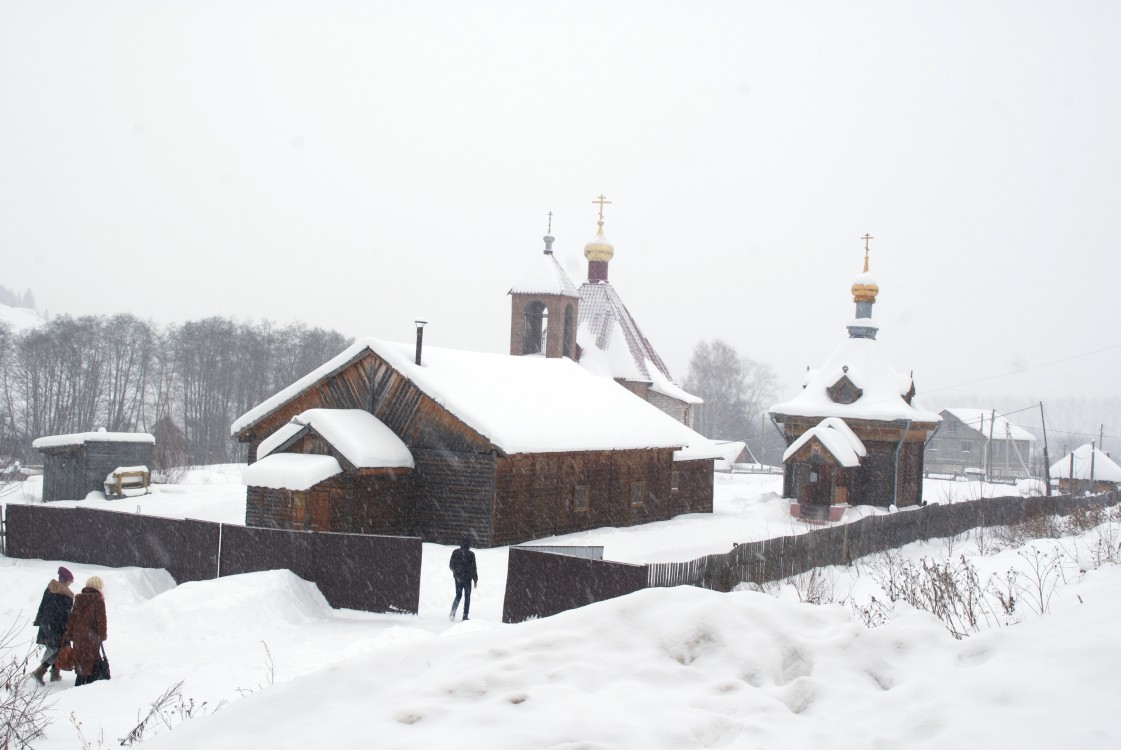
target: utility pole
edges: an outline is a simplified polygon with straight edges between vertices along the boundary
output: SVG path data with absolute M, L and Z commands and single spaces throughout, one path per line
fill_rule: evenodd
M 993 439 L 993 429 L 995 422 L 995 410 L 993 408 L 990 419 L 989 438 L 987 454 L 986 481 L 992 482 L 992 461 Z
M 1041 422 L 1043 430 L 1044 445 L 1043 448 L 1044 472 L 1045 485 L 1046 496 L 1051 496 L 1050 466 L 1046 427 L 1042 401 L 1040 402 Z
M 1095 469 L 1096 447 L 1095 443 L 1092 440 L 1091 445 L 1091 457 L 1089 481 L 1089 489 L 1092 493 L 1093 489 L 1094 475 Z

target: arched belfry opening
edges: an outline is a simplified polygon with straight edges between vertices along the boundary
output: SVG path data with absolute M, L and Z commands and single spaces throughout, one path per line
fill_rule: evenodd
M 568 304 L 565 308 L 564 316 L 562 346 L 562 356 L 574 358 L 575 322 L 574 305 Z
M 545 348 L 548 330 L 548 308 L 539 300 L 532 300 L 524 306 L 523 315 L 522 355 L 541 353 Z

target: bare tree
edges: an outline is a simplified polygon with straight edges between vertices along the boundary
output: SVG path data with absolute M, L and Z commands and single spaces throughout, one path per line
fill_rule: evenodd
M 714 438 L 747 440 L 760 434 L 760 418 L 774 398 L 777 380 L 771 366 L 740 355 L 734 348 L 722 340 L 717 339 L 710 342 L 702 341 L 694 348 L 685 389 L 704 399 L 704 403 L 696 407 L 694 426 L 702 434 Z
M 145 422 L 143 418 L 144 397 L 150 370 L 155 357 L 156 337 L 149 324 L 126 313 L 111 318 L 104 324 L 101 342 L 105 352 L 104 403 L 104 425 L 108 431 L 133 431 Z
M 46 690 L 37 690 L 27 675 L 28 667 L 32 662 L 33 653 L 21 651 L 17 645 L 17 631 L 22 624 L 17 621 L 9 625 L 0 635 L 0 748 L 13 750 L 32 747 L 33 741 L 42 737 L 45 729 L 50 725 L 49 710 L 53 705 Z
M 316 367 L 346 347 L 349 342 L 336 332 L 294 324 L 280 329 L 269 322 L 243 323 L 216 317 L 170 327 L 164 333 L 130 314 L 111 317 L 56 318 L 46 325 L 17 334 L 0 327 L 0 454 L 26 459 L 32 454 L 31 441 L 41 436 L 105 428 L 114 432 L 161 427 L 161 432 L 177 439 L 167 459 L 197 464 L 243 459 L 244 448 L 229 440 L 228 427 L 237 416 Z

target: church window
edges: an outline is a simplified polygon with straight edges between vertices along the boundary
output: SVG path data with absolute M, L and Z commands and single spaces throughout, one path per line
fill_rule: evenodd
M 828 388 L 828 395 L 833 402 L 846 405 L 854 403 L 863 395 L 863 391 L 859 388 L 850 380 L 846 374 L 841 377 L 838 381 Z
M 524 309 L 524 323 L 523 354 L 533 354 L 542 352 L 548 314 L 547 309 L 540 301 L 535 300 L 528 303 Z
M 680 471 L 671 471 L 671 490 L 675 492 L 680 489 Z
M 290 491 L 291 505 L 291 523 L 293 528 L 300 529 L 306 528 L 309 520 L 307 508 L 307 492 L 303 491 Z
M 577 512 L 587 512 L 589 508 L 589 489 L 587 485 L 575 485 L 573 491 L 573 510 Z
M 631 483 L 631 505 L 636 506 L 643 505 L 645 498 L 645 483 L 640 481 Z
M 562 348 L 562 356 L 572 357 L 573 333 L 573 309 L 571 305 L 567 305 L 565 309 Z

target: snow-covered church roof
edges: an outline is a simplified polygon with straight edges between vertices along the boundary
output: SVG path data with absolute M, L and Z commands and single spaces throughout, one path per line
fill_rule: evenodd
M 902 420 L 937 423 L 942 420 L 938 414 L 908 403 L 905 398 L 912 388 L 912 378 L 894 370 L 886 359 L 878 340 L 867 338 L 846 338 L 832 353 L 820 368 L 808 372 L 801 392 L 792 400 L 772 406 L 771 412 L 777 415 L 829 417 L 882 421 Z M 839 403 L 831 397 L 830 390 L 846 377 L 861 394 L 850 403 Z
M 843 420 L 835 417 L 829 417 L 805 432 L 787 448 L 783 455 L 783 462 L 786 462 L 811 440 L 817 439 L 821 444 L 843 467 L 852 468 L 860 465 L 860 459 L 867 455 L 866 446 Z
M 690 404 L 703 403 L 702 399 L 687 392 L 677 385 L 664 362 L 643 334 L 612 285 L 605 282 L 591 282 L 581 285 L 577 341 L 581 349 L 580 364 L 596 374 L 633 381 L 651 383 L 650 388 L 654 391 Z
M 820 368 L 808 371 L 803 383 L 803 391 L 789 401 L 774 405 L 770 412 L 781 420 L 781 416 L 824 417 L 878 421 L 906 421 L 922 423 L 939 423 L 942 417 L 913 404 L 913 382 L 911 376 L 897 372 L 888 362 L 880 344 L 876 339 L 878 328 L 871 318 L 879 288 L 869 273 L 866 242 L 864 272 L 857 276 L 852 287 L 853 298 L 856 305 L 856 317 L 846 325 L 850 336 L 840 343 Z
M 1093 471 L 1093 477 L 1094 481 L 1121 482 L 1121 467 L 1100 449 L 1093 448 L 1091 444 L 1084 444 L 1065 456 L 1050 467 L 1050 476 L 1054 479 L 1060 479 L 1071 478 L 1071 466 L 1073 457 L 1073 478 L 1077 480 L 1091 480 L 1091 467 Z
M 415 346 L 366 338 L 358 341 L 342 353 L 238 418 L 230 429 L 236 435 L 299 396 L 316 383 L 342 369 L 369 351 L 381 358 L 447 410 L 507 454 L 524 453 L 661 448 L 689 449 L 676 455 L 678 459 L 718 456 L 705 438 L 643 400 L 637 398 L 608 378 L 598 377 L 567 358 L 526 357 L 464 351 L 425 346 L 420 367 L 414 363 Z
M 530 294 L 555 295 L 578 298 L 579 292 L 552 252 L 545 252 L 535 256 L 533 262 L 511 288 L 508 294 Z M 547 238 L 548 243 L 552 238 Z

